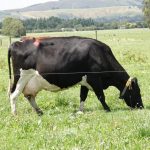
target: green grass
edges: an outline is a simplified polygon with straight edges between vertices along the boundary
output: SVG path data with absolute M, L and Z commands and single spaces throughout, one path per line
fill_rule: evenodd
M 45 114 L 41 117 L 37 116 L 23 96 L 19 97 L 17 105 L 18 109 L 18 115 L 14 118 L 10 113 L 10 105 L 7 96 L 8 79 L 7 58 L 8 39 L 3 36 L 3 46 L 0 46 L 0 116 L 0 149 L 5 150 L 14 150 L 18 149 L 25 150 L 47 150 L 51 149 L 58 150 L 62 149 L 67 150 L 104 150 L 146 150 L 150 149 L 150 100 L 149 96 L 150 86 L 150 42 L 150 30 L 146 29 L 139 29 L 135 30 L 118 30 L 98 31 L 98 39 L 108 44 L 111 48 L 116 57 L 128 72 L 132 76 L 137 76 L 141 89 L 142 98 L 146 109 L 140 110 L 135 110 L 131 111 L 122 100 L 119 99 L 119 92 L 113 87 L 108 88 L 105 92 L 106 100 L 112 111 L 110 113 L 106 113 L 96 98 L 93 92 L 90 92 L 86 101 L 84 114 L 80 115 L 76 114 L 79 106 L 79 86 L 74 87 L 64 91 L 56 93 L 52 93 L 44 91 L 40 92 L 37 98 L 37 102 Z M 90 31 L 88 32 L 75 32 L 53 33 L 27 34 L 31 36 L 65 36 L 76 35 L 95 38 L 94 32 Z

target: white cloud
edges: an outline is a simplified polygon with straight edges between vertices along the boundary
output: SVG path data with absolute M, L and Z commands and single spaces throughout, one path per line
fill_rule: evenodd
M 0 10 L 4 10 L 11 9 L 21 8 L 36 4 L 41 3 L 47 2 L 50 1 L 59 1 L 57 0 L 0 0 Z

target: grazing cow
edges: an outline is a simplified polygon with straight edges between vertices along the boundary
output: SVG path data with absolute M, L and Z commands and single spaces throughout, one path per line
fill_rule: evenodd
M 13 114 L 16 114 L 16 99 L 22 92 L 28 100 L 31 105 L 39 115 L 43 114 L 42 110 L 36 105 L 35 98 L 38 92 L 43 89 L 55 92 L 64 89 L 66 89 L 78 83 L 81 85 L 80 96 L 80 110 L 83 111 L 84 101 L 86 100 L 89 89 L 90 90 L 94 91 L 98 99 L 106 111 L 110 111 L 109 107 L 105 101 L 105 96 L 103 90 L 108 88 L 110 86 L 115 86 L 120 92 L 120 98 L 125 100 L 127 105 L 132 108 L 144 108 L 142 101 L 139 86 L 136 78 L 131 78 L 124 69 L 118 62 L 114 56 L 110 48 L 105 44 L 99 41 L 92 39 L 88 38 L 76 37 L 55 37 L 51 38 L 25 38 L 21 41 L 18 41 L 11 44 L 9 48 L 8 55 L 9 72 L 10 82 L 11 82 L 11 68 L 10 58 L 12 58 L 12 64 L 13 68 L 14 78 L 13 84 L 11 83 L 10 88 L 10 95 L 11 109 Z

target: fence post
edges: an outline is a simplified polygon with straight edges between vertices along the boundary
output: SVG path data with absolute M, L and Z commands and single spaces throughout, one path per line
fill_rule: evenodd
M 2 46 L 2 39 L 0 39 L 0 46 Z
M 97 30 L 95 30 L 95 31 L 96 41 L 97 39 Z
M 12 40 L 10 35 L 9 38 L 9 44 L 11 44 Z

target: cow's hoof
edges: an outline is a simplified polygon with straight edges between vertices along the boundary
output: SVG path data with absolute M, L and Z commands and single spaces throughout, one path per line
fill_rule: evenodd
M 140 110 L 144 109 L 144 106 L 140 106 L 139 109 L 142 109 Z
M 84 114 L 83 111 L 79 111 L 75 114 L 80 115 Z
M 104 110 L 107 112 L 111 112 L 111 110 L 109 109 Z
M 14 116 L 17 116 L 17 112 L 15 111 L 14 110 L 11 114 Z
M 144 106 L 138 106 L 140 107 L 136 107 L 141 110 L 144 109 Z
M 43 111 L 41 110 L 37 110 L 39 111 L 36 111 L 38 115 L 38 116 L 42 116 L 43 115 Z

